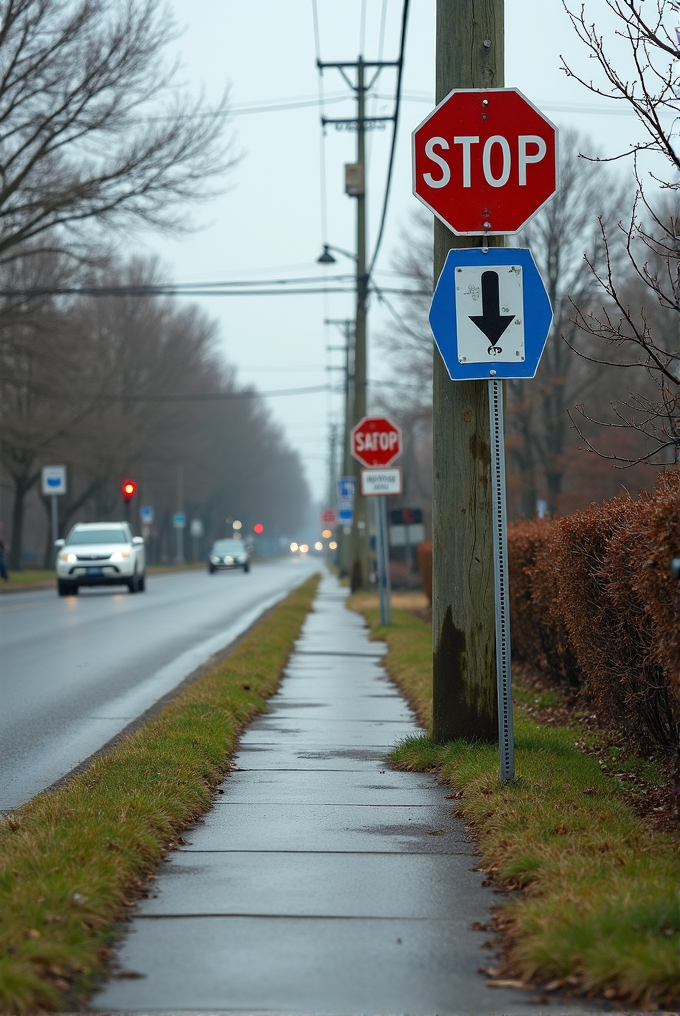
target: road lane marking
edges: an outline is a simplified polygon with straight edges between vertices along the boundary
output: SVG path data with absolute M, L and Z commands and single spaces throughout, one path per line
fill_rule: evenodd
M 39 606 L 48 601 L 34 601 L 29 603 L 23 603 L 10 606 L 6 607 L 0 607 L 0 613 L 4 613 L 9 612 L 15 610 L 24 609 L 30 607 Z

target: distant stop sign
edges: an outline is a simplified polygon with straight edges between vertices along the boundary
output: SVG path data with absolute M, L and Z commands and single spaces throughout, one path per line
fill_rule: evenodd
M 453 90 L 413 133 L 413 193 L 457 235 L 515 234 L 554 194 L 557 186 L 556 169 L 557 128 L 516 89 Z
M 387 467 L 401 454 L 401 430 L 386 417 L 365 417 L 352 429 L 352 455 L 367 467 Z

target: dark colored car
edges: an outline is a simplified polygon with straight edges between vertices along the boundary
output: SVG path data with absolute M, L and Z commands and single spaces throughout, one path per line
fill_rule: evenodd
M 208 562 L 208 572 L 213 575 L 217 570 L 240 569 L 247 573 L 250 569 L 250 560 L 247 548 L 244 542 L 240 540 L 226 538 L 215 541 L 210 552 Z

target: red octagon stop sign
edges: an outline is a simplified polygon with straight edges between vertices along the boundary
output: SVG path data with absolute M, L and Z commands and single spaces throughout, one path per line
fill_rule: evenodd
M 364 417 L 353 429 L 351 433 L 351 441 L 352 455 L 368 468 L 389 466 L 401 453 L 401 430 L 386 417 Z
M 413 190 L 415 195 L 457 235 L 515 234 L 554 194 L 557 186 L 556 171 L 557 128 L 516 89 L 453 90 L 413 133 Z

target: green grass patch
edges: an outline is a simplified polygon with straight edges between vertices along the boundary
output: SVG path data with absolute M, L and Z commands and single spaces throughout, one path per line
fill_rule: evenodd
M 8 588 L 40 582 L 56 581 L 54 568 L 50 570 L 36 569 L 26 569 L 19 571 L 10 571 L 8 581 L 3 583 L 3 587 Z
M 638 1004 L 676 1005 L 680 996 L 680 856 L 676 839 L 652 829 L 627 803 L 628 787 L 614 776 L 604 774 L 598 757 L 578 749 L 589 740 L 580 728 L 543 726 L 522 713 L 521 704 L 515 714 L 517 782 L 502 786 L 498 779 L 498 755 L 495 747 L 458 741 L 439 746 L 426 734 L 403 741 L 390 756 L 395 767 L 416 771 L 433 770 L 455 791 L 461 813 L 478 836 L 482 868 L 504 887 L 524 890 L 506 902 L 499 919 L 509 945 L 503 960 L 504 974 L 556 988 L 576 986 L 585 991 Z M 421 719 L 431 716 L 431 647 L 429 626 L 395 610 L 393 628 L 382 630 L 376 626 L 377 612 L 367 599 L 354 598 L 378 637 L 385 637 L 390 648 L 385 665 L 400 687 L 406 674 L 405 695 L 421 700 L 417 711 Z M 651 786 L 661 778 L 655 763 L 628 756 L 619 771 L 632 771 Z M 519 697 L 534 703 L 537 693 L 522 691 Z M 555 704 L 548 691 L 545 705 Z
M 266 698 L 274 692 L 320 581 L 315 576 L 274 608 L 215 669 L 186 688 L 167 707 L 62 789 L 41 794 L 0 822 L 0 1010 L 4 1013 L 23 1014 L 76 1008 L 104 974 L 118 923 L 144 890 L 162 856 L 179 843 L 180 833 L 208 810 L 245 725 L 266 707 Z

